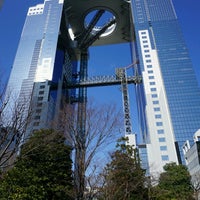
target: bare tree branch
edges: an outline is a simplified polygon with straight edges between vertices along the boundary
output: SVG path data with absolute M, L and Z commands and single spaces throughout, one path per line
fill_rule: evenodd
M 103 152 L 103 150 L 108 149 L 109 144 L 116 142 L 117 138 L 121 137 L 120 131 L 123 126 L 122 114 L 117 110 L 115 105 L 111 104 L 107 105 L 95 105 L 94 102 L 88 102 L 86 112 L 86 125 L 85 129 L 84 138 L 79 134 L 78 124 L 77 120 L 78 108 L 76 105 L 68 105 L 70 104 L 65 105 L 61 113 L 59 118 L 54 125 L 55 128 L 65 132 L 66 138 L 71 144 L 75 152 L 74 154 L 76 157 L 78 152 L 80 154 L 79 157 L 78 164 L 74 168 L 80 179 L 79 178 L 79 182 L 82 176 L 85 180 L 83 184 L 84 188 L 88 184 L 91 186 L 89 182 L 87 184 L 86 174 L 88 178 L 91 172 L 93 175 L 93 170 L 89 171 L 93 168 L 89 168 L 89 167 L 97 154 Z
M 29 112 L 29 104 L 26 102 L 30 102 L 30 98 L 21 98 L 20 100 L 13 95 L 12 94 L 12 93 L 5 89 L 6 87 L 0 83 L 0 167 L 1 169 L 5 169 L 12 165 L 13 165 L 16 155 L 19 150 L 20 144 L 23 137 L 26 131 L 26 128 L 30 120 L 31 112 Z

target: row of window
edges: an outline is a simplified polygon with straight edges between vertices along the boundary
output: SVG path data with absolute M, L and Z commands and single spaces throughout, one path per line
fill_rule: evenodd
M 42 14 L 44 12 L 41 11 L 39 12 L 29 12 L 29 15 L 33 15 Z
M 30 11 L 43 10 L 43 7 L 38 7 L 37 9 L 35 8 L 30 8 Z
M 167 161 L 169 160 L 169 156 L 167 155 L 162 155 L 161 157 L 162 161 Z M 166 142 L 166 138 L 164 137 L 159 137 L 158 139 L 160 143 L 162 143 Z M 164 129 L 160 128 L 161 129 L 157 129 L 157 134 L 160 134 L 158 135 L 162 134 L 163 136 L 164 132 Z M 167 146 L 165 145 L 161 145 L 160 148 L 161 151 L 167 151 Z M 157 123 L 156 121 L 156 125 L 157 127 L 161 127 L 163 126 L 163 122 L 159 121 Z M 161 119 L 162 117 L 160 113 L 158 115 L 157 113 L 153 116 L 155 116 L 155 119 Z M 152 94 L 151 95 L 152 99 L 158 98 L 158 95 L 154 93 Z M 153 105 L 159 105 L 159 101 L 157 100 L 153 100 L 152 103 L 153 101 Z M 160 111 L 160 107 L 158 106 L 159 107 L 154 107 L 154 112 L 158 112 Z M 150 82 L 150 85 L 155 85 L 155 82 Z M 154 90 L 152 91 L 156 91 L 156 88 L 150 88 Z M 154 77 L 150 77 L 151 80 L 151 78 L 153 79 Z
M 167 146 L 160 146 L 160 150 L 163 151 L 167 151 Z
M 157 130 L 157 134 L 162 135 L 164 134 L 164 129 L 162 128 L 163 124 L 163 122 L 159 121 L 157 123 L 156 121 L 156 126 L 160 128 L 158 129 Z M 157 105 L 158 106 L 153 108 L 154 110 L 154 112 L 160 112 L 159 102 L 158 100 L 153 100 L 152 103 L 153 101 L 153 105 Z M 162 161 L 167 161 L 169 160 L 169 156 L 167 155 L 162 155 L 161 157 Z M 164 137 L 159 137 L 158 139 L 160 143 L 162 143 L 166 142 L 166 138 Z M 165 145 L 161 145 L 160 148 L 161 151 L 167 151 L 167 146 Z M 161 119 L 162 117 L 160 113 L 157 113 L 153 116 L 155 116 L 155 119 Z M 158 98 L 158 95 L 154 93 L 151 95 L 152 99 Z M 156 88 L 152 88 L 152 89 L 156 91 Z
M 40 119 L 42 110 L 41 108 L 43 104 L 42 102 L 44 97 L 40 95 L 44 95 L 44 93 L 45 85 L 40 85 L 40 89 L 38 93 L 39 94 L 38 99 L 37 108 L 35 112 L 36 114 L 34 118 L 34 120 L 36 120 L 33 125 L 35 126 L 39 126 L 40 124 L 39 120 L 40 122 Z
M 141 2 L 140 2 L 136 0 L 135 2 L 136 6 L 137 16 L 136 18 L 140 24 L 141 23 L 144 22 L 144 10 L 142 9 Z
M 151 81 L 155 79 L 155 78 L 153 74 L 153 70 L 152 69 L 153 67 L 151 63 L 152 62 L 150 54 L 149 55 L 150 50 L 148 49 L 149 47 L 150 46 L 146 44 L 148 43 L 147 37 L 147 33 L 148 32 L 145 31 L 141 32 L 142 37 L 141 35 L 144 50 L 145 58 L 147 58 L 145 61 L 148 70 L 147 71 L 148 75 L 149 73 L 148 79 L 149 77 L 150 83 L 149 81 L 150 86 L 154 86 L 156 85 L 155 81 Z M 158 98 L 158 95 L 155 93 L 158 90 L 154 87 L 151 87 L 150 90 L 152 92 L 155 92 L 153 93 L 151 95 L 151 96 L 153 100 L 152 102 L 154 106 L 154 112 L 157 112 L 155 115 L 155 119 L 161 119 L 161 115 L 162 114 L 158 113 L 160 110 L 159 104 L 159 100 L 155 98 Z M 164 129 L 162 128 L 163 124 L 163 122 L 157 120 L 156 125 L 158 128 L 157 130 L 157 134 L 162 135 L 164 135 Z M 162 136 L 158 138 L 159 143 L 161 143 L 161 144 L 166 142 L 166 138 Z M 163 161 L 167 161 L 169 160 L 169 156 L 167 155 L 161 155 L 162 162 Z M 160 151 L 167 151 L 167 146 L 165 145 L 161 145 L 160 147 Z

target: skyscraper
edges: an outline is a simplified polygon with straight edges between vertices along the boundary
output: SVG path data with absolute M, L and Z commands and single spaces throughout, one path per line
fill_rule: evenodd
M 26 103 L 26 114 L 27 116 L 32 106 L 33 110 L 31 123 L 28 128 L 30 132 L 48 126 L 56 111 L 56 103 L 59 98 L 61 98 L 61 88 L 60 83 L 62 80 L 62 75 L 63 71 L 61 62 L 62 63 L 67 54 L 64 54 L 57 46 L 60 27 L 61 16 L 62 16 L 63 1 L 44 1 L 46 2 L 29 8 L 16 55 L 7 87 L 7 94 L 11 93 L 15 100 L 10 100 L 9 103 L 9 107 L 12 111 L 17 98 L 19 102 Z M 51 82 L 57 84 L 58 89 L 53 91 Z M 67 66 L 70 68 L 72 64 L 71 63 Z M 11 112 L 7 110 L 8 115 Z
M 51 121 L 58 113 L 63 101 L 70 103 L 77 102 L 86 104 L 87 90 L 81 83 L 86 84 L 87 76 L 88 47 L 92 45 L 100 45 L 130 42 L 135 39 L 133 51 L 135 58 L 139 58 L 138 71 L 143 77 L 143 84 L 137 85 L 136 90 L 138 102 L 139 119 L 141 123 L 142 152 L 145 158 L 145 143 L 149 164 L 151 171 L 162 171 L 163 164 L 173 161 L 177 163 L 182 161 L 181 145 L 188 139 L 192 140 L 193 133 L 199 128 L 200 120 L 200 92 L 188 53 L 171 0 L 110 0 L 98 1 L 90 0 L 86 1 L 78 0 L 45 0 L 44 3 L 29 8 L 7 88 L 7 93 L 12 92 L 14 96 L 22 102 L 27 101 L 27 113 L 33 108 L 31 124 L 27 128 L 28 132 L 47 127 Z M 111 18 L 102 27 L 96 26 L 98 20 L 104 17 L 105 12 L 111 13 Z M 84 104 L 80 109 L 80 122 L 84 122 Z M 71 89 L 72 85 L 80 90 Z
M 88 140 L 86 137 L 86 113 L 87 91 L 88 85 L 102 84 L 101 81 L 88 80 L 88 74 L 87 70 L 88 60 L 88 48 L 92 45 L 100 45 L 120 43 L 130 41 L 130 12 L 126 12 L 130 7 L 129 2 L 118 0 L 95 1 L 91 0 L 87 1 L 77 0 L 45 0 L 44 4 L 40 4 L 29 8 L 16 55 L 12 71 L 9 80 L 6 95 L 11 91 L 20 104 L 26 104 L 26 110 L 24 111 L 24 118 L 30 113 L 31 118 L 30 123 L 26 128 L 26 133 L 23 139 L 28 138 L 31 133 L 42 128 L 50 128 L 51 122 L 56 121 L 59 117 L 60 110 L 64 107 L 63 104 L 70 104 L 77 108 L 77 116 L 72 117 L 76 122 L 76 131 L 69 130 L 70 134 L 73 132 L 72 140 L 74 140 L 74 166 L 74 176 L 78 199 L 84 195 L 85 183 L 85 175 L 86 165 L 85 161 L 86 157 L 86 149 L 88 145 Z M 109 16 L 103 25 L 99 26 L 97 22 L 102 18 L 108 15 Z M 7 109 L 11 106 L 11 113 L 15 105 L 15 101 L 10 101 Z M 115 82 L 120 84 L 120 80 L 113 76 L 113 78 L 108 84 Z M 97 140 L 98 145 L 106 138 L 100 137 L 103 139 Z M 93 156 L 96 148 L 91 154 Z M 74 113 L 69 113 L 70 117 Z M 73 121 L 70 125 L 74 125 Z M 92 139 L 96 140 L 96 136 Z
M 140 62 L 139 70 L 142 75 L 144 85 L 138 86 L 137 91 L 139 104 L 139 115 L 141 122 L 142 138 L 142 143 L 147 143 L 147 150 L 150 172 L 157 171 L 163 171 L 162 167 L 168 162 L 172 162 L 181 163 L 184 159 L 182 151 L 182 145 L 187 139 L 191 141 L 194 133 L 199 129 L 200 123 L 200 92 L 196 78 L 189 55 L 188 50 L 184 41 L 173 5 L 171 0 L 133 0 L 132 5 L 133 15 L 137 45 L 136 46 Z
M 58 117 L 58 113 L 64 102 L 71 104 L 75 102 L 79 104 L 78 120 L 80 123 L 80 129 L 84 129 L 84 104 L 86 103 L 87 93 L 86 87 L 80 85 L 87 80 L 87 72 L 88 48 L 92 45 L 100 45 L 120 43 L 130 41 L 130 12 L 125 12 L 131 5 L 126 1 L 116 0 L 113 7 L 113 0 L 99 2 L 93 1 L 87 3 L 80 0 L 75 1 L 71 0 L 45 0 L 43 3 L 29 8 L 16 55 L 8 84 L 6 94 L 10 94 L 21 103 L 26 103 L 26 109 L 25 114 L 31 112 L 31 118 L 29 126 L 27 128 L 27 134 L 39 129 L 49 127 L 52 120 Z M 103 16 L 109 16 L 104 25 L 98 26 L 97 23 Z M 15 101 L 11 101 L 7 110 L 12 109 L 15 105 Z M 9 119 L 9 112 L 7 112 L 8 117 Z M 117 20 L 115 16 L 118 16 Z

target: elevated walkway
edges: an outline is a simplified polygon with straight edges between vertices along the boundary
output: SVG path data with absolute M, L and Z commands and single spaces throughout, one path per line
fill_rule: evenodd
M 68 88 L 72 88 L 89 87 L 107 86 L 116 85 L 120 85 L 121 83 L 121 79 L 118 78 L 114 75 L 105 75 L 101 76 L 95 76 L 88 78 L 83 81 L 79 81 L 75 83 L 67 83 L 66 86 Z M 142 82 L 142 77 L 138 76 L 127 76 L 127 78 L 126 80 L 128 84 L 133 83 L 133 84 L 137 84 Z

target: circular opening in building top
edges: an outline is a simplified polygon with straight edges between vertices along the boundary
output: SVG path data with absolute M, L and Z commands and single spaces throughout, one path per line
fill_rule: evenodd
M 84 21 L 85 27 L 86 28 L 88 28 L 95 20 L 94 26 L 91 31 L 91 34 L 95 35 L 98 32 L 106 25 L 110 22 L 115 19 L 115 17 L 111 12 L 101 9 L 103 10 L 98 9 L 100 10 L 95 10 L 90 12 L 85 18 L 85 23 Z M 116 26 L 116 22 L 115 22 L 106 29 L 106 31 L 101 34 L 100 37 L 104 37 L 109 35 L 114 31 Z

